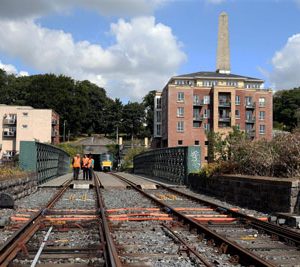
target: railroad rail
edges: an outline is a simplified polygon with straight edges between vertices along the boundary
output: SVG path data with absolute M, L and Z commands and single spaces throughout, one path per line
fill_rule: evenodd
M 153 194 L 153 190 L 143 190 L 131 181 L 119 175 L 113 173 L 111 174 L 129 184 L 136 190 L 148 198 L 157 203 L 166 211 L 175 216 L 181 221 L 188 225 L 192 229 L 196 229 L 202 238 L 208 239 L 210 244 L 217 247 L 220 252 L 232 255 L 231 261 L 247 266 L 275 266 L 279 265 L 284 266 L 293 266 L 300 259 L 299 244 L 299 233 L 264 221 L 267 218 L 262 218 L 258 219 L 244 214 L 232 209 L 231 210 L 207 201 L 195 196 L 189 195 L 177 189 L 167 187 L 159 183 L 162 190 Z M 251 233 L 241 238 L 234 239 L 236 235 L 245 232 Z M 180 207 L 184 201 L 190 207 Z M 196 206 L 195 202 L 200 206 L 198 213 Z M 176 205 L 176 199 L 183 200 Z M 206 208 L 206 214 L 202 213 Z
M 58 191 L 46 205 L 35 213 L 16 233 L 1 246 L 0 251 L 0 266 L 35 266 L 39 262 L 39 266 L 64 266 L 65 259 L 70 258 L 74 259 L 74 267 L 77 263 L 81 266 L 113 266 L 121 266 L 117 255 L 112 253 L 113 249 L 111 241 L 109 238 L 107 223 L 103 211 L 103 205 L 102 198 L 100 194 L 100 185 L 99 181 L 95 176 L 94 181 L 94 193 L 89 196 L 88 193 L 82 193 L 79 189 L 80 197 L 79 202 L 84 203 L 88 203 L 81 209 L 71 209 L 72 203 L 76 201 L 74 193 L 70 188 L 71 181 L 66 182 L 62 189 Z M 86 237 L 90 239 L 90 234 L 94 236 L 94 245 L 89 247 L 72 246 L 70 247 L 64 245 L 64 242 L 68 242 L 67 235 L 70 231 L 74 235 L 69 238 L 74 238 L 80 230 Z M 48 241 L 50 235 L 54 236 L 51 242 Z M 73 266 L 73 264 L 65 263 L 65 266 Z M 95 195 L 95 200 L 89 198 Z M 89 262 L 92 257 L 93 263 Z M 94 210 L 89 208 L 95 206 Z M 86 260 L 81 262 L 81 258 Z M 66 206 L 65 202 L 69 202 Z M 31 261 L 31 265 L 27 264 Z M 51 261 L 47 262 L 48 258 Z M 45 236 L 45 229 L 47 232 Z

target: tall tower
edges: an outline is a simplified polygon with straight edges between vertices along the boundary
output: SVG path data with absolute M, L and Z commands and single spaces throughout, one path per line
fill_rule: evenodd
M 227 13 L 223 12 L 222 12 L 219 17 L 218 39 L 217 58 L 217 72 L 221 73 L 230 74 L 230 57 L 229 40 L 228 21 L 228 17 Z

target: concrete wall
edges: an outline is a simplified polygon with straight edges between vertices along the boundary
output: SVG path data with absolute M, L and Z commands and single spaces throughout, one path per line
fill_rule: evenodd
M 218 177 L 202 178 L 194 174 L 189 174 L 189 186 L 195 190 L 213 195 L 223 200 L 246 207 L 267 212 L 299 212 L 299 204 L 300 198 L 299 194 L 300 184 L 300 179 L 292 179 L 248 176 L 230 175 L 226 175 Z
M 0 181 L 0 193 L 8 193 L 12 195 L 14 199 L 14 200 L 19 199 L 28 195 L 29 195 L 37 190 L 37 179 L 36 175 L 31 173 L 32 174 L 27 174 L 17 177 L 19 178 L 14 179 L 10 179 L 2 181 Z

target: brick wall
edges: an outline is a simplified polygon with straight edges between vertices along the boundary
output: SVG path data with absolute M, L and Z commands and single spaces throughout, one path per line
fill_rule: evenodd
M 194 190 L 210 194 L 219 198 L 237 205 L 262 211 L 269 212 L 284 212 L 299 213 L 299 204 L 300 198 L 299 194 L 300 184 L 300 179 L 292 179 L 248 176 L 230 175 L 226 175 L 218 177 L 206 178 L 204 179 L 194 174 L 189 174 L 189 184 Z

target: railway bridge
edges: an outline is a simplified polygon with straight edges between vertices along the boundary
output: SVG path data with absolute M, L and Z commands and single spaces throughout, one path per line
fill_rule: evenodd
M 195 150 L 185 148 L 180 151 L 170 150 L 156 152 L 141 155 L 135 159 L 135 173 L 115 172 L 107 173 L 94 171 L 92 180 L 88 181 L 82 179 L 82 173 L 79 180 L 73 181 L 71 172 L 67 174 L 68 154 L 34 143 L 25 147 L 40 152 L 39 168 L 45 167 L 49 172 L 34 169 L 44 175 L 31 178 L 36 179 L 35 183 L 27 177 L 23 182 L 0 184 L 0 190 L 10 190 L 9 195 L 31 181 L 32 190 L 26 195 L 16 196 L 13 207 L 0 209 L 0 266 L 148 266 L 299 266 L 300 258 L 300 231 L 295 227 L 280 224 L 284 222 L 278 214 L 245 208 L 234 202 L 227 202 L 202 192 L 195 192 L 197 178 L 187 172 L 178 171 L 172 164 L 179 165 L 183 168 L 188 168 L 189 164 L 184 158 L 190 153 L 196 156 Z M 166 157 L 171 157 L 181 152 L 181 160 L 177 159 L 166 161 Z M 145 162 L 149 163 L 150 169 L 145 168 Z M 162 166 L 158 166 L 159 159 L 163 161 Z M 45 173 L 52 177 L 45 179 Z

